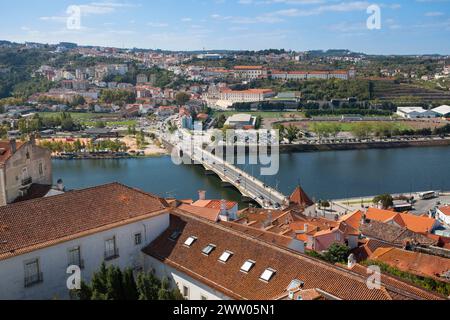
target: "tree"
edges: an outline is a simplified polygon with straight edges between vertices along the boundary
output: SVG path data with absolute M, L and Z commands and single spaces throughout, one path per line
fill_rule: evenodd
M 105 128 L 107 124 L 105 123 L 107 122 L 101 121 L 97 121 L 94 126 L 96 127 L 94 128 Z
M 380 204 L 381 204 L 383 209 L 387 209 L 393 206 L 393 197 L 389 194 L 385 194 L 377 196 L 373 199 L 373 203 L 377 205 Z
M 90 285 L 82 282 L 81 289 L 71 292 L 73 294 L 81 300 L 185 300 L 177 286 L 172 290 L 169 279 L 165 278 L 161 281 L 152 273 L 138 272 L 136 279 L 132 269 L 128 268 L 122 272 L 117 266 L 111 266 L 107 268 L 103 263 L 98 272 L 95 272 Z
M 289 125 L 286 130 L 286 137 L 288 140 L 290 145 L 291 143 L 297 139 L 300 132 L 300 129 L 297 127 L 293 125 Z
M 324 255 L 324 259 L 329 262 L 334 264 L 337 263 L 345 263 L 348 257 L 350 251 L 348 247 L 342 244 L 338 243 L 334 243 L 329 247 L 327 251 Z
M 190 99 L 190 95 L 188 93 L 184 92 L 179 92 L 175 97 L 177 104 L 180 106 L 186 105 L 186 104 Z

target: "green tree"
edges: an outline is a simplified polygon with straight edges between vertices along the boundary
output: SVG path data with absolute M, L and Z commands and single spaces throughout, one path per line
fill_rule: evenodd
M 329 262 L 334 264 L 337 263 L 345 263 L 347 260 L 350 251 L 348 247 L 342 244 L 338 243 L 333 243 L 328 249 L 324 255 L 324 259 Z
M 383 209 L 387 209 L 393 206 L 393 197 L 389 194 L 385 194 L 377 196 L 373 199 L 373 203 L 377 205 L 380 204 L 381 204 Z
M 293 125 L 289 125 L 286 129 L 286 137 L 288 140 L 290 144 L 297 139 L 300 132 L 300 129 L 297 127 Z
M 190 99 L 190 95 L 188 93 L 184 92 L 179 92 L 175 97 L 176 101 L 179 106 L 184 106 Z

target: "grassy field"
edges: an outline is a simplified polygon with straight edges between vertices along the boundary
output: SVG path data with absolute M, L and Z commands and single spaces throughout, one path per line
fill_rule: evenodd
M 300 112 L 279 112 L 259 111 L 215 111 L 213 116 L 219 116 L 223 114 L 227 117 L 237 114 L 250 114 L 254 116 L 260 116 L 264 119 L 286 119 L 298 117 L 304 117 L 304 113 Z
M 112 118 L 117 116 L 113 114 L 109 114 L 89 113 L 84 113 L 68 112 L 71 116 L 73 120 L 81 120 L 79 121 L 107 118 Z M 40 117 L 44 118 L 53 117 L 57 117 L 61 115 L 61 112 L 42 112 L 38 113 Z
M 107 121 L 106 124 L 107 127 L 120 126 L 127 126 L 125 127 L 131 126 L 135 126 L 137 125 L 137 121 L 135 120 L 126 120 L 122 121 Z M 96 122 L 94 121 L 81 121 L 83 125 L 90 126 L 95 126 Z

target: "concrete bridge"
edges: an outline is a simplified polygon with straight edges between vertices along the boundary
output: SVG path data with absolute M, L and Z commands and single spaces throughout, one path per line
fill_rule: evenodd
M 207 174 L 213 174 L 217 175 L 225 186 L 233 186 L 241 193 L 243 197 L 250 201 L 254 201 L 259 204 L 262 208 L 269 209 L 284 209 L 289 206 L 289 199 L 284 195 L 270 186 L 266 185 L 261 181 L 235 166 L 227 162 L 223 159 L 205 150 L 201 147 L 186 142 L 191 140 L 192 135 L 181 128 L 179 138 L 186 138 L 185 143 L 181 143 L 181 150 L 183 157 L 189 157 L 196 165 L 202 165 L 205 169 Z M 179 141 L 164 139 L 166 143 L 180 146 Z

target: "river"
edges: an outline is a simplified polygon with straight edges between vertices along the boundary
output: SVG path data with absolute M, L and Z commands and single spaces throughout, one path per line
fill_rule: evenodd
M 299 182 L 311 197 L 316 199 L 339 199 L 351 197 L 368 196 L 383 193 L 395 193 L 431 190 L 450 190 L 450 147 L 423 147 L 421 148 L 357 150 L 307 153 L 286 153 L 280 155 L 280 170 L 277 175 L 261 178 L 268 184 L 278 188 L 282 193 L 289 195 Z M 165 197 L 175 197 L 179 199 L 197 199 L 199 190 L 207 190 L 207 198 L 224 198 L 240 202 L 240 195 L 234 189 L 222 188 L 219 179 L 214 176 L 206 176 L 202 167 L 185 165 L 179 166 L 173 164 L 169 156 L 156 158 L 109 160 L 53 160 L 53 173 L 55 180 L 61 177 L 68 189 L 77 189 L 116 181 Z M 246 165 L 243 169 L 258 176 L 258 167 Z

